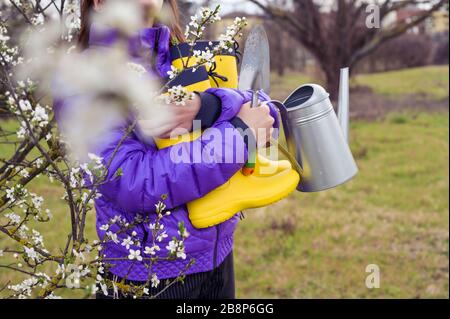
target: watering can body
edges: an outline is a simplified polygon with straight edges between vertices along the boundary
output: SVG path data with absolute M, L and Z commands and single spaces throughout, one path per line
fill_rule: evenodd
M 321 86 L 314 84 L 308 84 L 300 87 L 291 94 L 283 103 L 279 105 L 288 148 L 290 152 L 294 154 L 303 171 L 297 190 L 304 192 L 315 192 L 332 188 L 344 183 L 354 177 L 359 172 L 347 141 L 345 129 L 349 126 L 344 125 L 344 132 L 342 129 L 327 92 Z M 348 115 L 343 105 L 343 114 Z M 347 121 L 340 121 L 347 124 Z

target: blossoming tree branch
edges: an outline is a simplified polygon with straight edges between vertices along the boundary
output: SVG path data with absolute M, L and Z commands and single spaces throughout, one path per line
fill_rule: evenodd
M 0 240 L 0 270 L 3 278 L 21 278 L 0 283 L 0 296 L 11 298 L 59 298 L 66 288 L 80 290 L 88 296 L 100 291 L 107 295 L 111 290 L 116 294 L 120 291 L 133 297 L 154 298 L 147 287 L 158 287 L 161 281 L 151 269 L 162 260 L 186 259 L 183 243 L 189 235 L 183 224 L 179 224 L 178 236 L 171 239 L 168 245 L 160 245 L 168 235 L 164 228 L 164 218 L 171 214 L 164 204 L 167 195 L 162 193 L 153 213 L 143 212 L 131 218 L 116 215 L 99 228 L 104 234 L 103 238 L 89 238 L 86 231 L 88 216 L 94 213 L 94 200 L 102 196 L 99 190 L 108 178 L 121 179 L 122 170 L 110 171 L 112 159 L 120 148 L 124 139 L 135 130 L 137 120 L 151 118 L 157 131 L 169 115 L 164 112 L 166 103 L 173 103 L 182 107 L 193 95 L 182 87 L 169 85 L 182 71 L 173 67 L 169 74 L 169 80 L 162 87 L 151 77 L 143 66 L 130 61 L 125 51 L 127 38 L 139 27 L 134 19 L 139 13 L 134 2 L 110 0 L 98 18 L 101 23 L 113 26 L 119 30 L 121 41 L 106 51 L 82 53 L 76 46 L 76 36 L 80 28 L 80 4 L 78 0 L 55 1 L 15 0 L 0 0 Z M 192 18 L 184 34 L 191 49 L 184 69 L 194 72 L 203 65 L 212 66 L 215 56 L 224 51 L 232 51 L 246 23 L 245 18 L 237 18 L 218 39 L 203 51 L 195 50 L 195 44 L 203 38 L 205 28 L 220 19 L 218 6 L 214 9 L 203 8 Z M 137 285 L 110 281 L 104 275 L 115 259 L 103 254 L 103 246 L 110 241 L 125 247 L 129 253 L 125 258 L 133 263 L 145 260 L 149 271 L 147 282 Z M 116 147 L 111 158 L 105 160 L 91 151 L 92 143 L 131 112 L 136 118 L 128 127 L 124 138 Z M 55 184 L 64 189 L 64 211 L 51 212 L 43 195 L 31 191 L 30 186 L 37 180 Z M 69 113 L 69 120 L 58 127 L 52 105 L 55 93 L 70 97 L 71 109 L 78 111 Z M 56 221 L 70 224 L 70 232 L 48 249 L 43 229 L 52 229 L 43 225 Z M 153 242 L 140 243 L 134 228 L 146 223 L 152 233 Z M 195 260 L 189 260 L 176 279 L 166 284 L 166 288 L 182 279 Z M 188 64 L 191 58 L 195 64 Z

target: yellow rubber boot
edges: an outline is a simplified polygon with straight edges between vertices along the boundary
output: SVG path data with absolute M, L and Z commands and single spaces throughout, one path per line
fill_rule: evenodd
M 190 219 L 195 228 L 205 228 L 219 224 L 229 219 L 239 212 L 246 209 L 266 206 L 276 202 L 286 197 L 295 190 L 300 180 L 300 176 L 292 167 L 289 161 L 272 161 L 258 154 L 256 158 L 256 164 L 254 173 L 249 176 L 244 176 L 241 170 L 234 175 L 230 180 L 201 198 L 193 201 L 187 204 Z

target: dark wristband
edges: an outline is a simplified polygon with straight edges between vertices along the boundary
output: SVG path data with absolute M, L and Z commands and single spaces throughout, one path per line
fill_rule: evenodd
M 211 127 L 217 120 L 221 116 L 222 106 L 221 99 L 213 94 L 205 92 L 194 92 L 199 95 L 201 99 L 201 107 L 194 120 L 201 121 L 201 128 L 203 129 Z

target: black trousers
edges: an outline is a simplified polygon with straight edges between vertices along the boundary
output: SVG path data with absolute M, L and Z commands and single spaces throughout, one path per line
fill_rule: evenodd
M 177 282 L 169 287 L 165 290 L 167 285 L 166 280 L 161 280 L 160 285 L 156 288 L 148 287 L 150 296 L 156 296 L 158 293 L 157 299 L 235 299 L 235 285 L 234 270 L 233 253 L 231 252 L 225 259 L 220 266 L 208 272 L 192 274 L 186 276 L 183 282 Z M 103 292 L 99 290 L 96 295 L 96 299 L 113 299 L 113 290 L 108 291 L 108 296 L 105 296 Z M 121 294 L 120 290 L 116 298 L 123 299 L 132 299 L 133 296 Z M 120 279 L 111 274 L 106 274 L 106 277 L 110 280 L 120 281 Z M 126 281 L 127 284 L 142 285 L 142 282 Z M 169 279 L 170 282 L 174 281 Z

